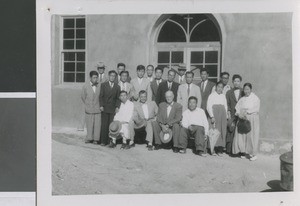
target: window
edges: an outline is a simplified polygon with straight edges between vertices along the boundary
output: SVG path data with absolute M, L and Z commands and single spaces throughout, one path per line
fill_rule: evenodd
M 195 81 L 200 80 L 200 69 L 204 67 L 208 70 L 210 80 L 216 82 L 218 79 L 220 71 L 220 61 L 221 39 L 218 27 L 210 14 L 174 14 L 160 24 L 157 37 L 155 53 L 157 65 L 163 67 L 168 67 L 177 66 L 181 63 L 185 63 L 188 70 L 192 70 L 195 74 Z M 164 71 L 164 75 L 168 72 Z
M 86 36 L 86 30 L 85 17 L 63 17 L 63 23 L 62 21 L 63 26 L 62 39 L 62 49 L 63 47 L 62 54 L 63 82 L 85 82 L 85 64 L 86 60 L 85 58 L 86 50 L 85 52 Z

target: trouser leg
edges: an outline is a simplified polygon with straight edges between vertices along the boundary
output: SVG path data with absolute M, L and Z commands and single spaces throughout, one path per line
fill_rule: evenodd
M 130 139 L 133 143 L 134 141 L 135 132 L 134 129 L 134 121 L 129 121 L 129 131 Z
M 179 124 L 175 123 L 177 124 L 173 124 L 172 130 L 173 136 L 173 147 L 179 147 L 179 140 L 180 132 L 180 128 Z
M 186 149 L 188 144 L 188 133 L 189 133 L 188 129 L 182 127 L 180 130 L 179 143 L 179 147 L 182 148 Z
M 93 136 L 94 120 L 94 114 L 87 114 L 86 112 L 85 117 L 86 124 L 87 132 L 86 140 L 88 141 L 92 141 L 93 140 Z
M 154 135 L 154 140 L 155 144 L 159 145 L 163 144 L 162 143 L 160 139 L 159 134 L 161 132 L 161 128 L 157 121 L 153 121 L 152 123 Z
M 195 140 L 195 144 L 196 150 L 205 151 L 206 151 L 206 147 L 205 136 L 204 127 L 200 126 L 196 126 L 196 130 L 194 134 Z
M 109 127 L 110 123 L 114 120 L 113 119 L 114 114 L 106 113 L 102 113 L 102 117 L 101 130 L 101 136 L 100 140 L 102 144 L 108 144 L 109 140 L 108 134 L 109 132 Z
M 94 133 L 93 138 L 95 141 L 99 141 L 100 140 L 101 124 L 101 114 L 99 113 L 97 114 L 95 114 L 94 117 Z
M 146 135 L 146 139 L 151 146 L 153 142 L 153 132 L 152 121 L 147 121 L 146 127 L 145 129 L 147 134 Z

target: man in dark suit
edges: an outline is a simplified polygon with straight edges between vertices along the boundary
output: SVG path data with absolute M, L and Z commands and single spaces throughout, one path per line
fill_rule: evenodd
M 155 70 L 155 78 L 150 84 L 151 89 L 152 93 L 152 101 L 155 101 L 156 99 L 158 87 L 163 80 L 162 78 L 163 72 L 163 68 L 159 67 L 156 67 Z
M 182 107 L 183 106 L 178 103 L 174 102 L 174 93 L 170 90 L 165 93 L 165 97 L 166 101 L 159 104 L 158 113 L 156 121 L 152 122 L 155 140 L 155 150 L 157 150 L 161 148 L 162 144 L 162 142 L 160 138 L 160 132 L 165 130 L 170 129 L 172 130 L 173 140 L 173 151 L 176 153 L 180 152 L 179 151 L 179 142 L 180 130 L 180 126 L 179 124 L 182 118 Z
M 158 85 L 157 95 L 155 100 L 158 106 L 161 102 L 165 102 L 166 100 L 166 95 L 165 97 L 166 92 L 170 90 L 173 92 L 174 96 L 174 102 L 178 101 L 177 100 L 177 96 L 178 88 L 180 84 L 174 81 L 176 75 L 176 71 L 172 69 L 171 68 L 168 72 L 168 80 L 164 82 L 160 83 L 159 87 Z
M 115 79 L 115 83 L 118 84 L 120 82 L 121 76 L 121 72 L 124 71 L 125 71 L 126 67 L 127 66 L 123 63 L 118 63 L 117 66 L 117 75 Z M 127 82 L 130 83 L 131 79 L 130 75 L 129 77 L 128 75 Z
M 202 100 L 201 104 L 201 108 L 205 111 L 207 116 L 208 116 L 207 108 L 207 104 L 208 96 L 211 94 L 212 90 L 212 89 L 215 85 L 215 83 L 208 80 L 208 71 L 204 68 L 200 70 L 201 81 L 198 85 L 200 88 Z
M 114 82 L 117 75 L 116 71 L 112 70 L 110 71 L 109 72 L 109 81 L 105 82 L 101 84 L 100 97 L 100 109 L 102 113 L 101 135 L 100 140 L 102 146 L 108 145 L 109 141 L 109 126 L 110 124 L 113 120 L 115 113 L 117 112 L 120 105 L 119 95 L 120 91 L 120 86 Z
M 236 111 L 235 107 L 238 101 L 242 96 L 242 90 L 241 86 L 242 78 L 240 75 L 236 74 L 234 76 L 233 74 L 232 80 L 234 87 L 226 93 L 226 97 L 228 108 L 228 121 L 229 125 L 226 138 L 226 152 L 231 155 L 232 153 L 232 144 L 234 136 L 235 130 L 235 126 L 233 127 L 231 127 L 232 121 L 234 126 L 237 120 L 237 116 L 235 115 Z

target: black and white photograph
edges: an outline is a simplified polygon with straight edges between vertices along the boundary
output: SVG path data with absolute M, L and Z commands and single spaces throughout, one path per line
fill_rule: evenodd
M 160 204 L 160 198 L 168 205 L 184 204 L 191 199 L 193 205 L 200 201 L 215 204 L 219 201 L 225 205 L 257 202 L 261 205 L 271 203 L 283 206 L 295 203 L 296 183 L 294 161 L 297 157 L 296 121 L 298 109 L 294 107 L 297 78 L 295 70 L 295 52 L 297 48 L 295 38 L 295 22 L 300 21 L 294 7 L 280 8 L 280 3 L 269 8 L 261 7 L 269 4 L 207 3 L 178 1 L 173 4 L 169 1 L 150 3 L 146 1 L 125 3 L 117 2 L 76 1 L 71 7 L 66 0 L 58 6 L 44 0 L 37 5 L 38 49 L 38 77 L 38 149 L 38 203 L 81 204 L 119 204 L 123 201 L 142 204 Z
M 293 190 L 292 127 L 292 43 L 291 33 L 292 13 L 236 13 L 224 14 L 202 13 L 176 13 L 174 14 L 82 15 L 78 16 L 60 15 L 52 16 L 52 174 L 52 183 L 53 195 L 114 194 L 190 193 L 265 192 Z

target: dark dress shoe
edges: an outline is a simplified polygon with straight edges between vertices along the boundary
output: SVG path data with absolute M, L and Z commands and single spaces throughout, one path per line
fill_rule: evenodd
M 115 148 L 116 146 L 116 144 L 112 142 L 109 142 L 111 143 L 107 146 L 110 148 Z
M 174 153 L 178 153 L 179 152 L 179 148 L 175 147 L 174 146 L 173 151 Z
M 153 146 L 152 145 L 148 145 L 148 147 L 147 145 L 148 151 L 152 151 L 153 150 Z
M 196 153 L 196 155 L 198 155 L 202 157 L 207 157 L 207 153 L 204 152 L 200 150 L 197 150 Z
M 98 145 L 99 143 L 99 142 L 95 140 L 94 139 L 93 144 Z
M 120 149 L 127 149 L 127 144 L 125 144 L 123 143 Z
M 158 150 L 162 148 L 161 145 L 155 145 L 154 150 Z
M 85 142 L 86 144 L 91 143 L 93 143 L 93 140 L 85 140 Z

